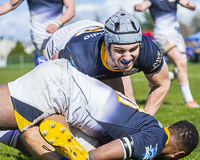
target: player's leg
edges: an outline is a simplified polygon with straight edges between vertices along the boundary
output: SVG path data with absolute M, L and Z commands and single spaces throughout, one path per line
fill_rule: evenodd
M 58 122 L 57 118 L 56 121 L 52 120 L 46 120 L 41 123 L 39 127 L 40 133 L 46 141 L 54 147 L 55 147 L 56 150 L 64 156 L 70 159 L 71 160 L 78 160 L 80 159 L 85 160 L 89 158 L 89 154 L 87 152 L 79 143 L 75 138 L 71 132 L 70 132 L 68 127 L 64 126 L 63 123 L 58 123 Z
M 22 141 L 25 145 L 28 150 L 34 158 L 39 159 L 51 160 L 60 159 L 64 157 L 56 151 L 54 147 L 47 143 L 41 135 L 39 131 L 39 127 L 40 126 L 36 125 L 35 126 L 29 129 L 22 133 L 21 132 L 21 137 Z M 55 115 L 50 116 L 44 119 L 47 120 L 53 120 L 61 123 L 67 128 L 69 128 L 68 124 L 66 121 L 65 117 L 64 117 L 60 115 L 55 114 Z M 57 135 L 57 133 L 53 133 L 56 135 Z
M 177 47 L 176 47 L 172 48 L 172 49 L 168 51 L 167 55 L 170 60 L 175 64 L 178 69 L 178 73 L 177 77 L 180 84 L 188 83 L 189 82 L 187 72 L 187 60 L 185 58 L 184 54 L 179 51 Z
M 194 108 L 196 108 L 200 106 L 195 102 L 191 93 L 191 91 L 189 85 L 188 75 L 187 70 L 187 61 L 185 55 L 179 51 L 177 47 L 173 47 L 167 54 L 170 59 L 171 59 L 178 69 L 178 72 L 177 77 L 180 87 L 182 93 L 186 106 Z
M 48 39 L 44 39 L 42 43 L 37 43 L 33 42 L 33 43 L 35 47 L 34 56 L 35 66 L 36 66 L 47 61 L 45 49 L 46 45 L 48 41 Z
M 2 143 L 11 147 L 16 148 L 19 136 L 19 131 L 17 130 L 3 130 L 1 131 L 0 132 L 0 143 Z
M 9 88 L 8 90 L 8 85 L 6 84 L 2 85 L 0 85 L 0 130 L 6 130 L 10 129 L 10 130 L 14 129 L 18 129 L 17 123 L 15 119 L 14 110 L 10 95 Z

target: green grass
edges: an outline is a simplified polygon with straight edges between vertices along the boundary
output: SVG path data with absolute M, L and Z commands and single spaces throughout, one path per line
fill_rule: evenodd
M 182 120 L 187 120 L 193 123 L 197 128 L 200 133 L 200 109 L 191 109 L 184 106 L 184 102 L 180 90 L 177 80 L 173 80 L 171 84 L 170 90 L 162 106 L 158 112 L 155 117 L 165 126 L 171 125 L 177 121 Z M 145 104 L 147 95 L 150 90 L 148 86 L 147 81 L 142 73 L 138 73 L 131 76 L 132 81 L 133 85 L 134 94 L 138 104 L 143 107 Z M 20 66 L 12 66 L 4 68 L 0 68 L 0 84 L 6 83 L 13 80 L 31 70 L 34 66 L 34 64 L 29 64 L 24 66 L 24 68 L 20 68 Z M 193 94 L 194 99 L 200 104 L 200 68 L 200 64 L 189 64 L 188 69 L 189 77 L 191 90 Z M 31 159 L 23 155 L 15 149 L 10 148 L 4 145 L 0 144 L 0 160 L 5 160 L 9 159 L 14 160 L 28 160 Z M 191 154 L 187 157 L 182 160 L 200 160 L 200 146 L 199 144 L 196 150 Z M 170 64 L 168 68 L 173 68 Z

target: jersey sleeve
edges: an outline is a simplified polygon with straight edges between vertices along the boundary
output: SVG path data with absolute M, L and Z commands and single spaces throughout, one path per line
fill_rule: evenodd
M 164 64 L 164 60 L 162 55 L 157 45 L 151 40 L 147 37 L 143 35 L 141 44 L 141 48 L 139 56 L 137 60 L 136 65 L 138 65 L 139 70 L 144 72 L 144 74 L 150 74 L 158 72 L 163 68 Z
M 141 132 L 138 132 L 131 136 L 133 139 L 134 145 L 134 149 L 133 153 L 131 157 L 133 159 L 143 160 L 143 159 L 147 160 L 148 159 L 153 159 L 157 157 L 160 154 L 164 147 L 168 137 L 163 128 L 157 127 L 153 127 L 152 125 L 152 127 L 148 129 Z

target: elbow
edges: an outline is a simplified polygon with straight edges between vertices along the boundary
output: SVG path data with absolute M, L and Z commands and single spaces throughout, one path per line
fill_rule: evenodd
M 72 19 L 75 15 L 75 10 L 74 6 L 71 10 L 71 17 Z
M 75 15 L 75 6 L 74 6 L 72 7 L 71 7 L 70 11 L 71 17 L 72 19 Z

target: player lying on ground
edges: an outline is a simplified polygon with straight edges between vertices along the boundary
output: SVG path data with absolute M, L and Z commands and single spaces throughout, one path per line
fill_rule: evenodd
M 81 130 L 86 134 L 98 140 L 104 145 L 89 152 L 90 159 L 102 160 L 105 159 L 124 159 L 128 158 L 137 159 L 152 159 L 158 157 L 180 158 L 186 156 L 194 150 L 198 146 L 199 135 L 194 125 L 186 121 L 182 121 L 167 128 L 164 128 L 161 123 L 134 103 L 129 99 L 123 95 L 115 91 L 108 86 L 95 79 L 85 75 L 77 70 L 65 59 L 56 60 L 45 62 L 23 76 L 12 82 L 0 86 L 0 129 L 19 129 L 21 133 L 22 139 L 27 148 L 34 157 L 38 159 L 50 159 L 58 160 L 64 157 L 45 141 L 39 132 L 39 123 L 45 119 L 51 119 L 64 124 L 66 128 L 76 127 Z M 83 154 L 88 155 L 81 147 L 78 150 L 74 149 L 69 157 L 76 159 L 76 154 L 78 156 Z M 45 128 L 41 127 L 41 133 L 48 142 L 52 143 L 55 141 L 44 136 L 49 135 L 49 131 L 44 132 Z M 56 148 L 63 152 L 63 147 Z M 59 134 L 54 137 L 59 138 Z M 65 132 L 62 127 L 61 131 Z
M 51 36 L 51 38 L 48 43 L 47 48 L 48 58 L 66 58 L 78 70 L 90 76 L 100 80 L 114 89 L 120 91 L 133 100 L 132 87 L 131 81 L 128 75 L 143 71 L 147 79 L 154 85 L 150 90 L 144 110 L 153 115 L 158 111 L 166 95 L 167 95 L 170 84 L 170 79 L 168 73 L 168 67 L 154 42 L 142 34 L 138 20 L 136 19 L 130 14 L 124 11 L 120 11 L 113 15 L 106 21 L 105 26 L 98 22 L 87 20 L 78 21 L 74 23 L 64 27 Z M 0 131 L 0 142 L 19 149 L 17 142 L 18 136 L 18 131 Z

